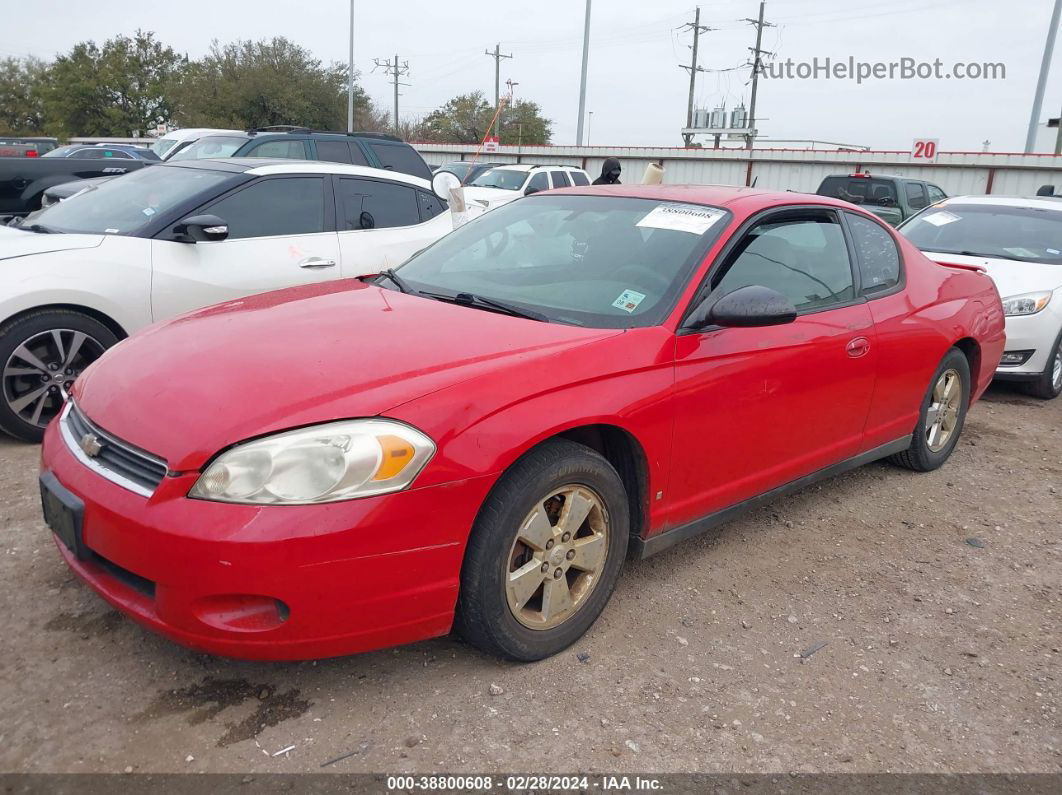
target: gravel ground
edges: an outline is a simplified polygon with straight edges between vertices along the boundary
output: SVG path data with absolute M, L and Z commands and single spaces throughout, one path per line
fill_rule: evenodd
M 880 463 L 818 485 L 644 562 L 629 562 L 611 603 L 590 633 L 566 653 L 537 664 L 515 665 L 495 661 L 449 638 L 348 658 L 293 664 L 242 663 L 195 654 L 145 631 L 112 610 L 66 571 L 39 516 L 36 448 L 0 439 L 0 594 L 6 608 L 0 674 L 0 771 L 9 772 L 404 772 L 730 772 L 1061 772 L 1060 665 L 1062 661 L 1062 400 L 1046 404 L 996 386 L 972 412 L 958 450 L 943 470 L 920 476 Z

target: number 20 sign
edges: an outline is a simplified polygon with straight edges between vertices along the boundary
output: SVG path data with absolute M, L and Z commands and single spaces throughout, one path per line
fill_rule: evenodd
M 938 150 L 939 139 L 915 139 L 912 149 L 912 158 L 921 161 L 936 161 Z

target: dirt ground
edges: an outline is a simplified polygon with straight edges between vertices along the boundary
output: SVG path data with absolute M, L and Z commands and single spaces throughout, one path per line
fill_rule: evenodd
M 36 448 L 0 439 L 0 594 L 5 611 L 0 676 L 0 772 L 517 772 L 1062 772 L 1062 531 L 1062 400 L 1043 403 L 996 386 L 972 412 L 959 447 L 944 469 L 922 476 L 878 463 L 819 485 L 646 561 L 628 563 L 612 602 L 590 633 L 566 653 L 535 665 L 496 662 L 449 638 L 348 658 L 293 664 L 243 663 L 194 654 L 142 629 L 115 612 L 66 571 L 39 516 Z

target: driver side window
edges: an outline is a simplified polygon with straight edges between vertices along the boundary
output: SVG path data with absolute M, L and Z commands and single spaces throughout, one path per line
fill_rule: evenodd
M 853 273 L 844 234 L 837 218 L 830 212 L 811 211 L 783 216 L 775 216 L 756 225 L 748 231 L 728 258 L 722 277 L 716 283 L 714 289 L 722 295 L 746 286 L 759 285 L 773 289 L 789 298 L 799 311 L 815 310 L 850 302 L 855 296 Z
M 543 171 L 539 171 L 531 177 L 530 181 L 528 182 L 526 190 L 539 191 L 544 190 L 548 190 L 550 186 L 548 180 L 547 173 Z

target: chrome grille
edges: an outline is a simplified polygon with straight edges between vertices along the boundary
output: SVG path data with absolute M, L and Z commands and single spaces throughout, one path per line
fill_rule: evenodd
M 85 465 L 111 481 L 143 496 L 151 496 L 167 473 L 168 467 L 164 461 L 129 444 L 108 433 L 90 421 L 73 402 L 69 400 L 60 418 L 60 429 L 66 443 L 75 456 Z M 95 455 L 90 455 L 82 444 L 90 446 Z

